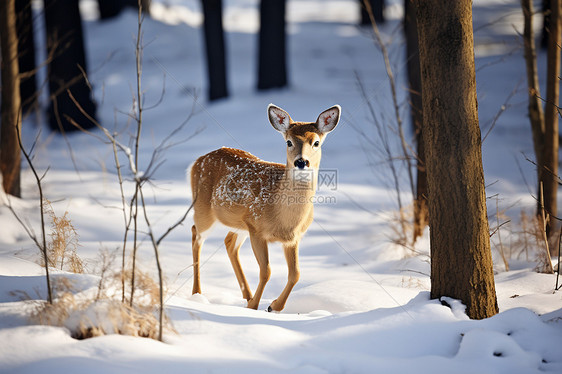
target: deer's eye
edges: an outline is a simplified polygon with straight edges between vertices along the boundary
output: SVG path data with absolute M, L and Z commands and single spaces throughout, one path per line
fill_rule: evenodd
M 293 145 L 292 141 L 291 140 L 287 140 L 287 145 L 288 147 L 292 147 Z
M 313 145 L 314 147 L 318 147 L 320 145 L 319 142 L 320 141 L 315 141 Z

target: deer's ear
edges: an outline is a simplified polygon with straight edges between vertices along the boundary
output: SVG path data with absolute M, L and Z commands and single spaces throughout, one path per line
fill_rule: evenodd
M 318 118 L 316 122 L 318 129 L 323 133 L 327 133 L 331 131 L 335 128 L 338 123 L 340 118 L 341 108 L 338 104 L 321 113 Z
M 290 116 L 287 112 L 273 104 L 269 104 L 267 111 L 269 120 L 272 126 L 279 132 L 284 133 L 288 130 L 290 125 L 292 121 Z

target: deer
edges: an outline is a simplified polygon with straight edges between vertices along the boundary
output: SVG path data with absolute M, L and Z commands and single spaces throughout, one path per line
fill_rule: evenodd
M 243 150 L 223 147 L 200 157 L 192 165 L 190 174 L 193 203 L 192 249 L 193 261 L 193 294 L 201 294 L 200 273 L 200 257 L 203 244 L 211 229 L 217 221 L 231 229 L 224 240 L 227 253 L 248 308 L 257 309 L 265 287 L 271 275 L 269 260 L 268 243 L 281 242 L 288 268 L 287 284 L 279 296 L 267 308 L 267 312 L 279 312 L 283 310 L 290 293 L 300 277 L 299 262 L 299 243 L 313 221 L 313 202 L 317 187 L 322 145 L 327 134 L 333 130 L 339 122 L 341 110 L 340 106 L 336 105 L 322 112 L 315 122 L 295 122 L 286 111 L 270 103 L 266 112 L 273 128 L 282 134 L 285 140 L 287 157 L 286 164 L 265 161 Z M 259 268 L 259 283 L 253 295 L 240 263 L 239 252 L 242 245 L 248 237 Z

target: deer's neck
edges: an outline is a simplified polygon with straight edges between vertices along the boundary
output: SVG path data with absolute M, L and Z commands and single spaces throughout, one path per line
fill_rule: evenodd
M 298 195 L 314 196 L 317 187 L 318 175 L 318 168 L 307 168 L 303 170 L 286 166 L 279 188 L 280 191 Z

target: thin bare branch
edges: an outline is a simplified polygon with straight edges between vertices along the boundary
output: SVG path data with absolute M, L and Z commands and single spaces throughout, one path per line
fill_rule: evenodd
M 520 79 L 516 86 L 510 93 L 494 117 L 490 126 L 486 132 L 485 136 L 481 139 L 483 144 L 484 142 L 488 136 L 495 127 L 497 123 L 498 120 L 501 116 L 511 105 L 509 104 L 511 100 L 518 91 L 522 83 L 522 79 Z
M 48 297 L 48 302 L 52 305 L 53 299 L 50 279 L 49 270 L 49 265 L 47 249 L 46 235 L 45 230 L 44 207 L 43 201 L 44 203 L 42 184 L 41 182 L 42 178 L 40 178 L 34 166 L 29 154 L 23 145 L 20 132 L 16 131 L 19 146 L 26 159 L 31 170 L 36 180 L 39 192 L 39 196 L 41 227 L 41 236 L 42 242 L 39 248 L 42 251 L 46 273 L 46 277 Z M 38 240 L 34 240 L 38 245 Z
M 412 171 L 411 158 L 408 149 L 408 145 L 405 139 L 403 127 L 403 122 L 400 113 L 400 108 L 397 97 L 396 83 L 390 62 L 387 46 L 382 39 L 381 35 L 374 17 L 371 5 L 368 0 L 363 0 L 364 5 L 370 19 L 375 37 L 383 55 L 386 71 L 389 81 L 391 92 L 391 94 L 400 141 L 410 185 L 412 196 L 416 196 L 414 180 Z

